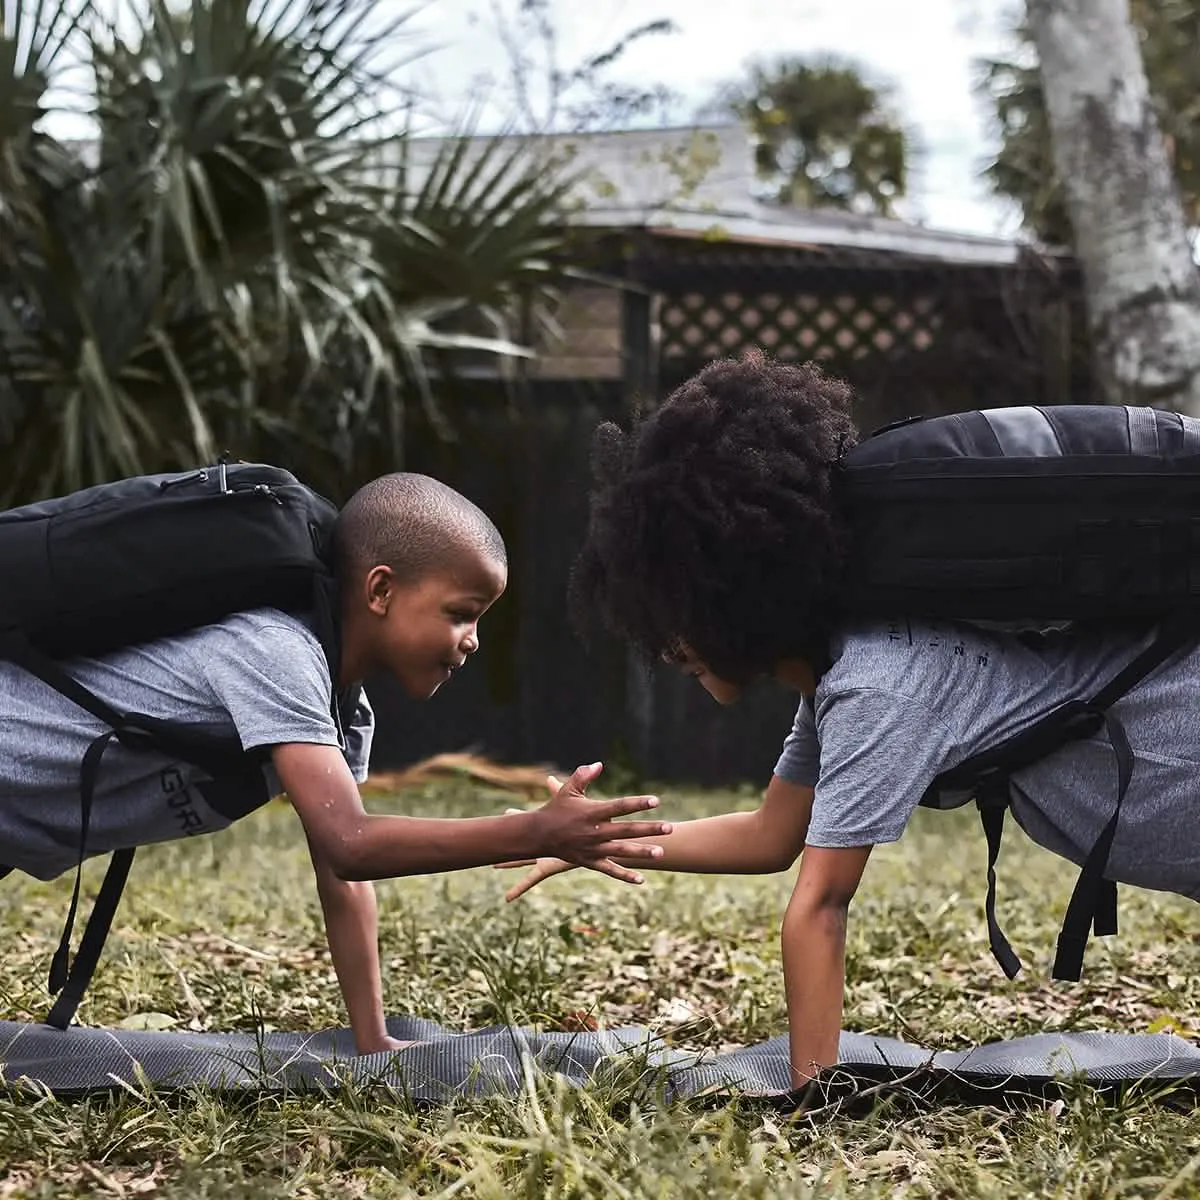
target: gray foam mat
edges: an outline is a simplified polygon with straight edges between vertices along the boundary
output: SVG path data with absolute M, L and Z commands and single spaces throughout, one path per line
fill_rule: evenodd
M 155 1032 L 79 1027 L 63 1031 L 41 1025 L 0 1021 L 0 1083 L 9 1088 L 45 1090 L 65 1097 L 150 1083 L 158 1092 L 198 1087 L 241 1095 L 337 1089 L 345 1085 L 385 1086 L 417 1102 L 440 1102 L 455 1096 L 520 1092 L 536 1072 L 559 1074 L 576 1085 L 615 1074 L 661 1088 L 669 1101 L 729 1088 L 753 1092 L 785 1092 L 788 1080 L 785 1037 L 717 1055 L 675 1051 L 647 1028 L 631 1027 L 598 1032 L 566 1033 L 504 1027 L 455 1032 L 420 1018 L 394 1017 L 387 1023 L 393 1037 L 423 1043 L 398 1052 L 357 1057 L 347 1029 L 309 1033 Z M 1200 1082 L 1200 1050 L 1174 1035 L 1078 1032 L 1034 1035 L 953 1052 L 933 1052 L 912 1043 L 855 1033 L 841 1034 L 838 1076 L 849 1082 L 923 1078 L 927 1084 L 951 1081 L 977 1091 L 1044 1090 L 1067 1078 L 1104 1086 L 1147 1080 Z

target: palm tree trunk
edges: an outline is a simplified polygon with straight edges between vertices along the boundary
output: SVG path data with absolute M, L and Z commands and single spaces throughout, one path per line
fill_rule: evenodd
M 1029 21 L 1037 48 L 1048 113 L 1056 172 L 1061 180 L 1075 235 L 1075 248 L 1084 274 L 1097 380 L 1104 398 L 1114 403 L 1153 404 L 1200 415 L 1200 277 L 1192 258 L 1180 195 L 1150 98 L 1144 67 L 1126 0 L 1028 0 Z

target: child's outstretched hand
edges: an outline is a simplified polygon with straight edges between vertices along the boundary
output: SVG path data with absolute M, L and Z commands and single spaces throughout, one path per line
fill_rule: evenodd
M 601 773 L 602 765 L 598 763 L 578 768 L 564 784 L 551 775 L 547 781 L 554 798 L 538 812 L 545 829 L 541 838 L 547 853 L 536 858 L 498 864 L 503 867 L 532 867 L 531 872 L 505 894 L 508 901 L 514 900 L 544 879 L 577 866 L 583 866 L 622 881 L 637 884 L 643 883 L 642 875 L 612 859 L 653 859 L 661 856 L 662 848 L 636 839 L 664 836 L 672 832 L 670 823 L 648 822 L 618 822 L 614 818 L 657 807 L 657 796 L 635 796 L 599 801 L 588 798 L 584 790 Z
M 528 875 L 506 893 L 505 898 L 507 902 L 512 902 L 548 877 L 574 869 L 574 864 L 558 858 L 530 858 L 496 864 L 496 869 L 509 869 L 532 868 Z M 562 786 L 562 781 L 551 773 L 546 779 L 552 798 Z M 525 811 L 517 808 L 510 808 L 505 811 L 510 814 Z
M 523 878 L 505 893 L 506 902 L 512 902 L 544 880 L 558 874 L 574 869 L 575 865 L 558 858 L 546 857 L 544 858 L 519 860 L 498 864 L 496 869 L 531 868 Z M 629 882 L 640 883 L 644 880 L 635 874 Z

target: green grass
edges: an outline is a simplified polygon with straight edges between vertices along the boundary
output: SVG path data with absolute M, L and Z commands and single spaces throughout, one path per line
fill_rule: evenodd
M 357 1196 L 565 1197 L 884 1196 L 1200 1196 L 1200 1125 L 1185 1105 L 1141 1088 L 1115 1103 L 1080 1087 L 1056 1104 L 933 1107 L 885 1090 L 869 1113 L 786 1118 L 745 1098 L 720 1108 L 638 1106 L 617 1082 L 572 1091 L 548 1079 L 519 1099 L 464 1101 L 422 1113 L 374 1093 L 230 1103 L 200 1093 L 184 1098 L 135 1093 L 78 1103 L 0 1096 L 0 1197 L 95 1195 L 172 1197 Z M 590 1015 L 607 1024 L 646 1023 L 683 1047 L 724 1047 L 764 1038 L 784 1030 L 777 928 L 792 880 L 656 876 L 641 890 L 578 874 L 552 881 L 514 907 L 501 903 L 507 873 L 480 871 L 380 884 L 386 1005 L 459 1028 L 507 1020 L 556 1029 Z M 1120 936 L 1090 946 L 1082 985 L 1051 984 L 1047 963 L 1075 872 L 1010 832 L 1001 863 L 1001 920 L 1027 966 L 1018 981 L 1007 982 L 988 954 L 981 912 L 983 845 L 972 814 L 920 813 L 902 843 L 876 851 L 850 921 L 846 1027 L 948 1048 L 1048 1029 L 1157 1030 L 1168 1026 L 1200 1039 L 1200 951 L 1192 902 L 1125 890 Z M 344 1023 L 298 825 L 285 807 L 276 805 L 219 837 L 143 850 L 80 1020 L 103 1025 L 159 1013 L 185 1029 L 305 1029 Z M 37 1021 L 46 1013 L 45 973 L 65 915 L 70 880 L 47 885 L 11 879 L 0 885 L 0 1015 Z M 497 811 L 507 799 L 459 784 L 404 797 L 391 805 L 427 815 Z M 751 795 L 667 793 L 665 812 L 677 818 L 755 802 Z

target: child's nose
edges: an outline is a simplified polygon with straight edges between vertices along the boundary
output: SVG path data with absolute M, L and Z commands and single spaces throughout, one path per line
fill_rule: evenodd
M 479 640 L 477 631 L 473 629 L 466 634 L 460 643 L 460 649 L 465 654 L 473 654 L 479 647 Z

